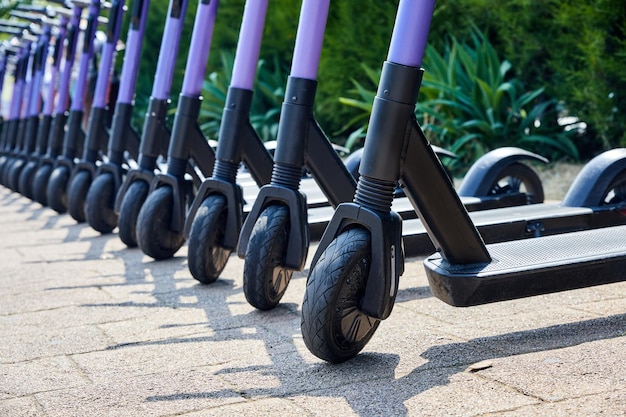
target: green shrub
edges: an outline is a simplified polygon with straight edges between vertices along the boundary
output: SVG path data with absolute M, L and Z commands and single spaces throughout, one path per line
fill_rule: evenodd
M 277 135 L 280 111 L 284 96 L 284 89 L 287 80 L 288 68 L 281 64 L 277 57 L 271 62 L 260 60 L 257 67 L 257 74 L 250 114 L 251 123 L 263 141 L 274 140 Z M 210 73 L 203 86 L 203 100 L 199 119 L 201 130 L 210 138 L 214 139 L 218 138 L 222 114 L 231 77 L 234 60 L 233 54 L 227 51 L 220 51 L 221 65 L 219 70 Z
M 520 79 L 510 76 L 513 66 L 507 61 L 500 60 L 495 50 L 483 34 L 474 31 L 471 43 L 463 43 L 451 38 L 442 55 L 432 47 L 428 47 L 424 60 L 425 72 L 415 113 L 430 141 L 456 153 L 460 158 L 449 163 L 457 173 L 487 151 L 502 146 L 516 146 L 534 151 L 554 159 L 565 157 L 578 160 L 578 152 L 570 137 L 574 134 L 574 130 L 567 132 L 557 122 L 559 111 L 556 101 L 544 98 L 543 89 L 526 91 Z M 366 127 L 361 124 L 370 113 L 374 90 L 364 87 L 356 81 L 354 91 L 360 99 L 341 99 L 341 103 L 361 109 L 362 113 L 351 121 L 358 126 L 347 143 L 352 147 L 362 137 Z M 379 72 L 366 69 L 365 73 L 374 87 L 379 77 Z
M 497 51 L 513 63 L 517 75 L 528 88 L 535 89 L 544 86 L 547 95 L 561 99 L 568 113 L 586 122 L 588 127 L 585 136 L 578 141 L 579 150 L 587 159 L 604 149 L 626 145 L 626 78 L 623 74 L 626 63 L 626 3 L 622 0 L 599 0 L 591 2 L 586 0 L 503 0 L 495 4 L 488 0 L 442 0 L 437 2 L 429 41 L 439 47 L 450 33 L 460 39 L 468 39 L 473 22 L 489 37 Z

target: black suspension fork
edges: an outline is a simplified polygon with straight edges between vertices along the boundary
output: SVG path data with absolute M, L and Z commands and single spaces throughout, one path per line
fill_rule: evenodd
M 243 202 L 242 188 L 235 182 L 240 163 L 243 159 L 257 184 L 266 184 L 270 182 L 273 163 L 272 158 L 255 131 L 250 122 L 249 117 L 253 94 L 251 90 L 234 87 L 229 87 L 225 107 L 222 114 L 222 122 L 220 127 L 219 142 L 212 176 L 204 180 L 197 193 L 188 213 L 184 233 L 188 238 L 195 214 L 202 203 L 211 193 L 219 193 L 227 199 L 227 217 L 225 235 L 220 245 L 231 250 L 236 248 L 242 224 Z
M 402 224 L 400 216 L 391 210 L 394 190 L 398 181 L 404 186 L 407 195 L 436 242 L 436 246 L 446 253 L 449 258 L 480 263 L 490 258 L 480 236 L 469 219 L 467 213 L 437 157 L 418 126 L 414 114 L 414 110 L 421 81 L 422 71 L 418 68 L 385 62 L 372 112 L 354 202 L 340 205 L 328 226 L 312 262 L 312 269 L 324 250 L 342 231 L 355 226 L 364 227 L 370 232 L 371 244 L 371 264 L 365 292 L 360 307 L 368 315 L 381 319 L 387 318 L 391 312 L 397 291 L 400 276 L 404 268 L 402 245 Z

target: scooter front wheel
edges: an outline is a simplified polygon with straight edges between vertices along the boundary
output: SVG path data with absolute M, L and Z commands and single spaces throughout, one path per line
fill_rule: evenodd
M 8 168 L 7 173 L 7 186 L 12 190 L 19 193 L 19 178 L 25 164 L 24 159 L 18 158 L 14 160 L 12 165 Z
M 21 194 L 28 198 L 32 200 L 34 199 L 33 186 L 33 182 L 36 171 L 37 165 L 36 161 L 29 161 L 24 167 L 21 172 L 19 177 L 18 184 L 18 189 Z
M 162 186 L 153 191 L 147 198 L 140 211 L 137 220 L 137 243 L 141 250 L 147 255 L 157 260 L 171 258 L 182 246 L 185 240 L 182 231 L 178 232 L 170 229 L 170 225 L 173 213 L 174 195 L 172 188 L 169 186 Z
M 137 241 L 136 226 L 139 213 L 148 195 L 149 190 L 149 186 L 145 181 L 137 180 L 131 183 L 124 195 L 120 208 L 118 223 L 119 237 L 126 246 L 130 248 L 137 247 Z
M 368 316 L 359 309 L 359 302 L 364 293 L 371 261 L 371 246 L 369 233 L 365 229 L 354 228 L 339 234 L 323 252 L 308 278 L 302 309 L 301 330 L 305 344 L 314 355 L 324 360 L 334 363 L 346 361 L 360 352 L 369 341 L 378 327 L 380 320 Z
M 84 170 L 81 170 L 74 175 L 68 187 L 68 211 L 72 218 L 74 218 L 77 222 L 82 223 L 86 221 L 85 210 L 85 203 L 87 194 L 91 184 L 91 177 L 90 173 Z
M 284 260 L 287 248 L 290 224 L 289 223 L 289 212 L 286 206 L 279 205 L 269 205 L 261 214 L 255 224 L 250 236 L 245 255 L 243 282 L 243 288 L 246 299 L 253 306 L 261 310 L 268 310 L 274 308 L 283 296 L 287 288 L 293 272 L 284 266 Z
M 197 211 L 191 227 L 188 245 L 188 266 L 191 273 L 194 278 L 204 284 L 208 284 L 217 280 L 227 263 L 232 250 L 224 248 L 221 244 L 225 234 L 227 218 L 227 205 L 226 198 L 219 194 L 212 194 L 204 200 Z
M 47 206 L 47 196 L 46 191 L 52 169 L 51 165 L 47 163 L 42 164 L 36 172 L 33 181 L 33 195 L 35 200 L 43 206 Z
M 88 224 L 95 230 L 103 234 L 111 233 L 117 225 L 118 217 L 114 210 L 115 191 L 115 182 L 112 174 L 108 173 L 102 173 L 95 178 L 90 187 L 85 202 L 85 214 Z
M 66 189 L 70 174 L 69 170 L 65 165 L 60 165 L 53 170 L 49 179 L 46 191 L 46 196 L 49 207 L 61 214 L 65 213 L 67 210 L 67 194 Z

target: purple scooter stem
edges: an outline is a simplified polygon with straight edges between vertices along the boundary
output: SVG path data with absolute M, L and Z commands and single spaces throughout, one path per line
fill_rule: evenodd
M 214 0 L 207 4 L 199 1 L 194 23 L 194 27 L 185 72 L 181 94 L 185 96 L 194 97 L 200 96 L 205 75 L 210 48 L 206 46 L 211 44 L 214 26 L 219 0 Z
M 406 66 L 419 67 L 421 66 L 424 53 L 426 47 L 428 34 L 436 0 L 401 0 L 398 9 L 397 18 L 394 27 L 387 59 L 388 61 Z
M 120 82 L 118 97 L 118 103 L 128 104 L 132 104 L 135 93 L 137 78 L 139 63 L 140 65 L 141 51 L 147 18 L 146 18 L 150 4 L 147 0 L 143 5 L 138 21 L 133 17 L 126 41 L 126 45 L 122 69 L 122 74 Z
M 290 75 L 294 77 L 313 80 L 316 80 L 321 53 L 330 0 L 304 0 L 301 7 L 300 16 L 297 33 L 299 34 L 306 33 L 308 36 L 297 36 L 294 52 L 293 61 Z
M 48 44 L 50 40 L 51 30 L 51 25 L 46 25 L 37 47 L 40 48 L 34 59 L 39 62 L 33 62 L 33 68 L 34 70 L 31 81 L 32 84 L 29 102 L 29 109 L 28 116 L 35 116 L 39 115 L 41 102 L 40 98 L 43 81 L 43 76 L 48 54 Z
M 77 42 L 76 42 L 79 31 L 81 15 L 83 8 L 76 6 L 73 10 L 73 15 L 70 20 L 70 26 L 72 29 L 72 33 L 68 37 L 69 46 L 66 54 L 65 61 L 59 84 L 58 95 L 56 109 L 56 114 L 63 114 L 69 109 L 69 95 L 73 64 L 76 56 Z
M 99 67 L 99 71 L 96 83 L 93 102 L 93 107 L 98 108 L 106 108 L 108 99 L 108 90 L 112 73 L 113 61 L 115 54 L 115 48 L 120 35 L 121 25 L 123 14 L 124 0 L 119 0 L 119 5 L 114 3 L 111 10 L 113 14 L 110 18 L 114 18 L 116 22 L 109 22 L 109 28 L 113 25 L 115 33 L 107 33 L 107 40 L 103 47 Z
M 24 93 L 25 85 L 25 81 L 18 72 L 22 72 L 22 68 L 24 65 L 23 50 L 18 59 L 18 64 L 16 70 L 16 77 L 13 90 L 8 119 L 10 120 L 19 119 L 20 115 L 20 108 L 22 101 L 22 97 Z
M 182 1 L 181 7 L 177 10 L 172 8 L 179 2 L 170 1 L 168 12 L 168 18 L 163 32 L 168 35 L 163 37 L 163 39 L 157 63 L 157 72 L 155 76 L 152 93 L 152 98 L 160 100 L 168 100 L 170 96 L 171 82 L 173 78 L 174 71 L 179 48 L 180 39 L 187 7 L 189 1 Z
M 33 43 L 30 43 L 28 47 L 29 48 L 25 48 L 27 56 L 24 58 L 26 67 L 24 70 L 24 87 L 22 96 L 22 100 L 20 106 L 19 118 L 24 119 L 28 116 L 28 112 L 29 108 L 30 98 L 32 87 L 32 79 L 33 57 Z
M 56 34 L 57 44 L 53 64 L 51 65 L 50 72 L 50 79 L 49 88 L 47 92 L 46 98 L 42 112 L 44 116 L 48 116 L 52 115 L 54 108 L 54 99 L 58 90 L 55 87 L 60 72 L 61 62 L 62 46 L 66 37 L 67 31 L 67 26 L 69 22 L 69 18 L 65 16 L 61 16 L 57 36 Z
M 81 55 L 75 88 L 72 99 L 71 110 L 76 111 L 82 111 L 84 107 L 85 92 L 87 87 L 87 79 L 89 72 L 90 61 L 93 55 L 94 48 L 93 41 L 97 23 L 97 16 L 99 15 L 100 7 L 100 0 L 92 0 L 89 10 L 88 26 L 84 33 L 84 38 L 87 43 Z
M 248 0 L 245 5 L 241 28 L 239 36 L 230 87 L 252 90 L 254 83 L 265 21 L 265 18 L 268 4 L 268 0 Z

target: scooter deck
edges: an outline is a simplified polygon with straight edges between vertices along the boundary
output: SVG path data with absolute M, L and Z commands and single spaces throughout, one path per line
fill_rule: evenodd
M 615 282 L 626 280 L 626 225 L 523 240 L 486 245 L 493 261 L 487 263 L 463 265 L 451 265 L 437 253 L 427 258 L 424 263 L 431 290 L 436 297 L 453 306 L 470 306 Z
M 329 205 L 328 200 L 313 178 L 303 178 L 300 185 L 301 191 L 306 194 L 309 211 L 309 225 L 316 229 L 320 228 L 319 236 L 332 217 L 334 209 Z M 513 193 L 505 196 L 487 197 L 482 198 L 476 197 L 461 197 L 462 202 L 468 211 L 473 212 L 479 210 L 484 210 L 512 206 L 526 206 L 526 195 L 519 193 Z M 259 191 L 259 187 L 250 175 L 246 173 L 237 176 L 237 183 L 242 187 L 244 202 L 244 216 L 248 213 Z M 393 202 L 392 209 L 404 219 L 415 219 L 417 215 L 407 197 L 396 197 Z M 421 253 L 425 255 L 431 253 L 434 249 L 431 245 Z M 426 233 L 422 228 L 421 233 Z
M 478 229 L 485 243 L 495 243 L 563 233 L 626 224 L 626 212 L 615 208 L 564 207 L 556 203 L 545 203 L 522 206 L 494 209 L 468 213 L 471 219 Z M 403 240 L 405 256 L 409 257 L 431 255 L 435 250 L 422 222 L 418 219 L 403 219 Z M 321 236 L 333 214 L 333 209 L 329 207 L 309 210 L 309 223 L 312 236 Z M 407 209 L 408 199 L 396 199 L 392 207 L 395 211 Z
M 521 206 L 495 209 L 469 213 L 470 218 L 479 231 L 485 243 L 496 243 L 564 233 L 626 224 L 626 210 L 610 206 L 590 208 L 586 207 L 566 207 L 556 203 L 545 203 Z M 406 256 L 423 256 L 431 254 L 435 249 L 421 221 L 417 219 L 403 221 L 403 239 Z

